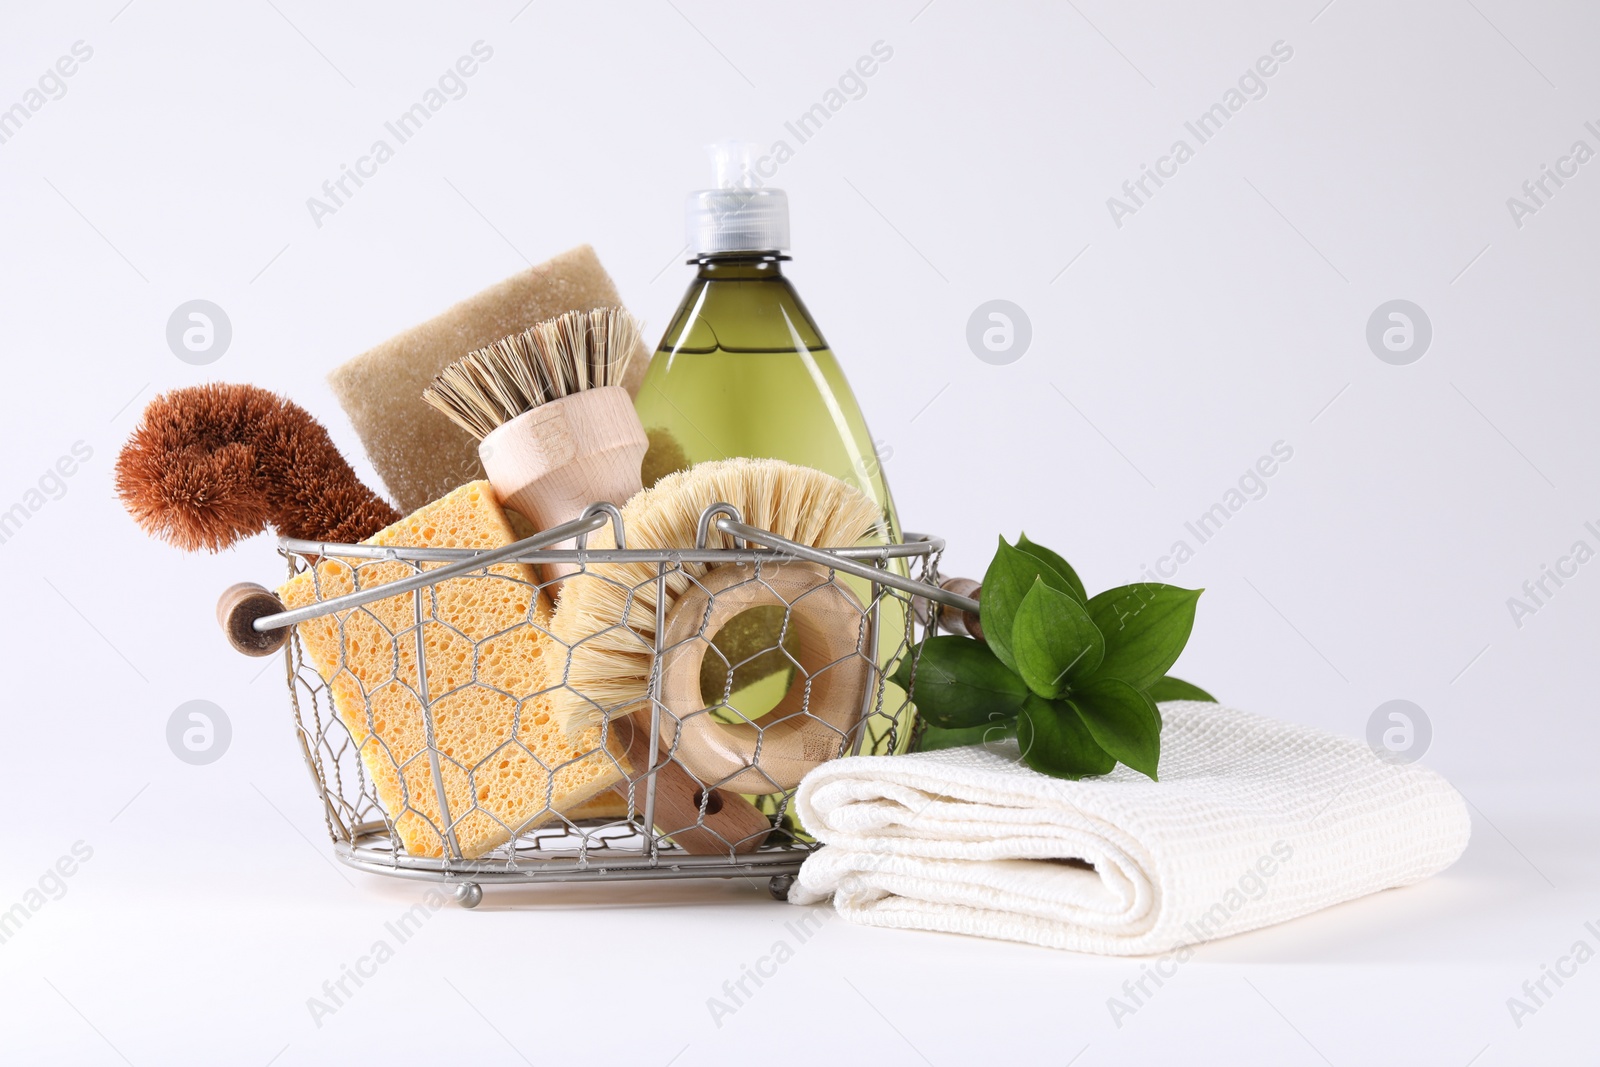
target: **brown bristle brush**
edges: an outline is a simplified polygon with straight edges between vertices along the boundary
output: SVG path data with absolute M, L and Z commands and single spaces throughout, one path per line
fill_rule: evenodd
M 153 400 L 118 457 L 115 475 L 116 492 L 141 529 L 186 551 L 218 551 L 270 527 L 280 535 L 314 541 L 357 543 L 401 518 L 397 511 L 361 482 L 322 426 L 300 406 L 259 387 L 216 383 L 173 390 Z

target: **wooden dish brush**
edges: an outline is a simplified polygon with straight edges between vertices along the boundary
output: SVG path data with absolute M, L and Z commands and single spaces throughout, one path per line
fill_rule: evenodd
M 638 324 L 620 307 L 567 312 L 473 352 L 443 370 L 423 392 L 422 398 L 480 440 L 479 455 L 500 502 L 544 530 L 575 519 L 593 502 L 607 501 L 620 505 L 640 489 L 640 466 L 648 443 L 629 394 L 620 384 L 638 341 Z M 573 568 L 548 564 L 542 569 L 547 581 L 555 581 Z
M 822 472 L 776 460 L 731 459 L 700 464 L 668 476 L 630 500 L 622 509 L 628 548 L 693 548 L 702 511 L 714 502 L 733 505 L 744 523 L 809 546 L 853 546 L 869 535 L 885 536 L 882 512 L 867 494 Z M 547 652 L 567 657 L 551 674 L 564 677 L 565 685 L 553 693 L 552 709 L 563 729 L 574 734 L 610 718 L 649 711 L 649 689 L 657 624 L 657 564 L 653 563 L 590 564 L 591 576 L 565 583 L 550 629 L 558 641 Z M 779 792 L 797 779 L 793 772 L 841 755 L 847 732 L 859 718 L 866 679 L 858 675 L 853 685 L 833 686 L 828 708 L 813 706 L 808 717 L 819 723 L 833 743 L 819 747 L 814 731 L 780 731 L 757 745 L 750 735 L 733 743 L 738 765 L 750 768 L 783 765 L 785 771 L 731 777 L 729 747 L 720 745 L 719 759 L 699 760 L 690 746 L 674 752 L 700 779 L 719 785 L 737 780 L 741 792 Z M 685 563 L 666 577 L 666 603 L 661 607 L 670 633 L 698 634 L 701 656 L 668 656 L 662 693 L 698 693 L 701 662 L 714 629 L 672 610 L 692 592 L 690 613 L 705 611 L 704 593 L 725 585 L 708 577 L 707 564 Z M 829 631 L 865 665 L 876 650 L 859 648 L 860 607 L 842 612 L 835 596 L 825 590 L 810 597 L 816 607 L 825 595 L 836 620 Z M 800 595 L 822 583 L 802 581 L 788 600 L 756 575 L 754 566 L 741 566 L 749 588 L 766 588 L 770 594 L 758 602 L 781 604 L 796 615 L 802 610 Z M 675 705 L 663 719 L 662 741 L 670 750 L 684 720 L 665 722 L 685 710 Z M 714 723 L 701 707 L 688 709 L 698 727 L 739 731 L 752 727 Z M 609 526 L 590 536 L 590 548 L 614 547 Z M 712 527 L 708 548 L 732 548 L 731 538 Z M 762 563 L 763 579 L 797 564 Z M 827 587 L 856 601 L 842 584 Z M 794 708 L 788 699 L 775 712 Z M 849 627 L 838 621 L 854 615 Z

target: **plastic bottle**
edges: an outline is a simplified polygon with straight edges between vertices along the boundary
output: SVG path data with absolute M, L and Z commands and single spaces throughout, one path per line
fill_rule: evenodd
M 853 394 L 825 339 L 781 269 L 789 246 L 788 203 L 784 191 L 762 187 L 754 180 L 749 147 L 728 143 L 712 147 L 718 187 L 691 193 L 686 204 L 687 234 L 697 273 L 662 339 L 635 402 L 651 442 L 643 474 L 647 486 L 660 476 L 699 462 L 730 457 L 776 458 L 821 470 L 862 489 L 881 506 L 892 540 L 900 539 L 899 521 L 873 440 Z M 904 750 L 908 740 L 909 714 L 888 720 L 900 707 L 904 696 L 891 684 L 884 695 L 883 714 L 869 721 L 864 751 Z M 789 685 L 790 675 L 778 669 L 735 691 L 730 702 L 751 719 L 775 705 Z M 880 662 L 886 663 L 905 641 L 905 618 L 899 601 L 885 598 L 879 624 Z M 851 578 L 859 597 L 868 602 L 869 590 Z

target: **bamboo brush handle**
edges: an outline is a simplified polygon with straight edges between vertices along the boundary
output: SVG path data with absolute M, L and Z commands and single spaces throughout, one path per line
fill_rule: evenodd
M 620 506 L 641 489 L 641 465 L 648 441 L 627 391 L 620 386 L 606 386 L 579 392 L 541 405 L 499 426 L 481 441 L 478 453 L 501 503 L 521 514 L 542 531 L 576 518 L 592 503 L 606 501 Z M 570 565 L 546 564 L 543 569 L 546 581 L 554 581 L 577 569 Z M 572 547 L 570 541 L 554 548 Z
M 745 854 L 754 851 L 765 841 L 772 828 L 770 820 L 741 795 L 723 788 L 707 790 L 677 760 L 663 759 L 655 769 L 654 827 L 691 855 Z M 627 763 L 631 766 L 630 780 L 612 788 L 628 802 L 631 809 L 642 813 L 645 805 L 646 774 L 652 763 L 647 720 L 631 716 L 614 720 L 611 727 L 625 745 Z
M 694 775 L 740 793 L 767 794 L 789 790 L 814 766 L 842 755 L 863 712 L 872 670 L 868 618 L 856 596 L 815 563 L 785 562 L 756 566 L 728 564 L 712 569 L 676 601 L 666 619 L 661 698 L 670 716 L 663 716 L 662 742 Z M 728 724 L 711 719 L 706 703 L 719 697 L 700 692 L 700 666 L 720 628 L 752 606 L 781 605 L 788 609 L 787 628 L 797 636 L 799 675 L 778 705 L 754 722 Z

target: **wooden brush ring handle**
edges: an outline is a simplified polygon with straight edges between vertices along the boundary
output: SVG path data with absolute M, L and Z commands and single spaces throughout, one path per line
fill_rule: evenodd
M 710 789 L 702 815 L 701 800 L 706 788 L 677 761 L 668 759 L 655 768 L 654 827 L 691 855 L 727 855 L 754 852 L 766 839 L 772 828 L 771 820 L 742 796 L 725 789 Z M 630 772 L 629 781 L 612 788 L 630 803 L 630 808 L 642 813 L 645 805 L 646 775 L 652 763 L 648 722 L 643 716 L 615 719 L 611 726 L 625 750 Z
M 541 531 L 578 518 L 591 503 L 606 501 L 620 506 L 641 489 L 641 464 L 649 443 L 627 391 L 619 386 L 607 386 L 579 392 L 541 405 L 499 426 L 480 442 L 479 455 L 501 504 L 522 514 Z M 547 564 L 543 569 L 546 581 L 556 580 L 576 569 L 568 565 Z M 572 547 L 570 542 L 554 548 Z
M 259 584 L 246 582 L 232 585 L 222 593 L 217 606 L 217 618 L 231 646 L 240 653 L 256 657 L 267 656 L 280 650 L 287 640 L 289 627 L 260 631 L 255 630 L 252 625 L 256 619 L 285 611 L 285 606 L 275 594 Z
M 662 743 L 698 777 L 743 794 L 767 794 L 791 790 L 815 765 L 840 756 L 861 715 L 872 672 L 867 617 L 858 598 L 814 563 L 784 562 L 757 566 L 728 564 L 711 570 L 677 600 L 666 619 L 661 699 L 670 715 L 663 716 Z M 787 626 L 797 639 L 800 675 L 777 706 L 755 723 L 724 724 L 711 718 L 700 688 L 701 663 L 720 629 L 743 610 L 766 605 L 788 606 Z

